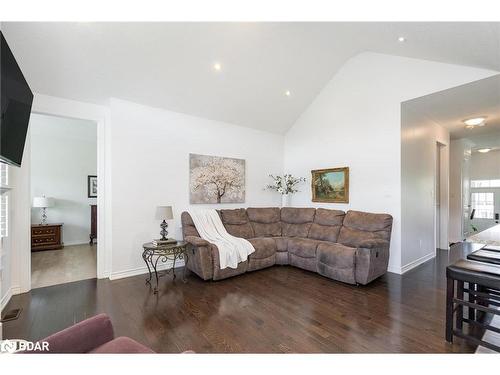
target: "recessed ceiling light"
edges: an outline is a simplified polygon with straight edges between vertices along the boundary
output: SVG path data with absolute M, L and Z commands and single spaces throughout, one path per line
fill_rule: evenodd
M 291 96 L 291 92 L 288 90 L 286 91 L 285 92 L 285 96 L 290 97 Z
M 481 153 L 486 153 L 492 150 L 490 149 L 492 148 L 485 148 L 481 149 L 476 150 Z
M 215 69 L 213 70 L 220 71 L 221 71 L 222 67 L 220 63 L 214 63 L 213 68 Z
M 468 127 L 481 126 L 483 126 L 486 118 L 484 117 L 478 117 L 476 118 L 472 118 L 464 120 L 463 121 Z
M 406 41 L 406 38 L 402 36 L 400 36 L 399 38 L 398 36 L 398 41 L 401 42 L 401 43 Z

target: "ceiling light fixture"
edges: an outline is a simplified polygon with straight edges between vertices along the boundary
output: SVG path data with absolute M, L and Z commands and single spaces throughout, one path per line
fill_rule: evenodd
M 477 126 L 484 126 L 485 124 L 485 117 L 479 117 L 475 118 L 472 118 L 464 120 L 463 121 L 463 122 L 466 126 L 467 129 L 471 129 Z
M 220 63 L 214 63 L 213 68 L 215 69 L 213 70 L 220 71 L 221 71 L 222 67 Z
M 492 148 L 485 148 L 481 149 L 476 150 L 481 153 L 487 153 L 492 150 L 490 149 Z
M 290 97 L 291 96 L 291 92 L 288 90 L 286 91 L 285 92 L 285 96 Z
M 401 42 L 402 43 L 406 41 L 406 38 L 402 36 L 398 37 L 398 42 Z

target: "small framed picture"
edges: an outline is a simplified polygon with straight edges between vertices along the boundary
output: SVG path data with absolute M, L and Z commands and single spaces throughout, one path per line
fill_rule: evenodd
M 90 176 L 89 174 L 88 179 L 88 198 L 97 198 L 97 176 Z

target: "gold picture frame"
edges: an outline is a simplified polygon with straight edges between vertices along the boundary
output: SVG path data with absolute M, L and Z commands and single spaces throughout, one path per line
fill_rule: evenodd
M 311 171 L 312 176 L 311 180 L 312 200 L 314 202 L 331 203 L 349 203 L 349 167 L 343 167 L 341 168 L 334 168 L 315 170 Z

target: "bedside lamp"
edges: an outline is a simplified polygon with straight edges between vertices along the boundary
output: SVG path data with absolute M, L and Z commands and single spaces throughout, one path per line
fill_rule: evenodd
M 33 207 L 36 208 L 41 208 L 41 225 L 45 225 L 47 220 L 46 209 L 54 206 L 54 201 L 52 198 L 48 198 L 48 197 L 43 196 L 41 197 L 34 197 L 33 200 Z
M 160 241 L 167 241 L 167 237 L 168 233 L 167 229 L 168 227 L 166 220 L 171 220 L 173 219 L 173 215 L 172 206 L 158 206 L 156 210 L 156 213 L 155 218 L 158 220 L 162 220 L 162 223 L 160 225 L 161 229 L 160 233 L 162 237 L 161 237 Z

